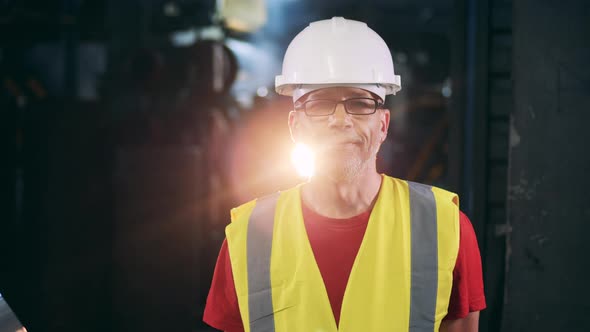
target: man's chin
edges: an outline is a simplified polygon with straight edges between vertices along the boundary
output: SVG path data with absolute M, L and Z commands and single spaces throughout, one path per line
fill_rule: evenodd
M 341 158 L 329 158 L 329 160 L 325 160 L 317 165 L 317 175 L 321 177 L 326 177 L 335 180 L 344 180 L 348 179 L 353 178 L 359 174 L 362 168 L 362 163 L 359 159 Z

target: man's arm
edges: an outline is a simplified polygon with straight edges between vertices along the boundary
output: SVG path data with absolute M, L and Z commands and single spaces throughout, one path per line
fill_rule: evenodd
M 479 316 L 479 312 L 486 307 L 480 254 L 476 236 L 474 230 L 468 217 L 462 212 L 460 214 L 460 238 L 459 251 L 455 268 L 453 272 L 453 286 L 449 303 L 449 308 L 447 316 L 443 320 L 440 327 L 440 331 L 445 332 L 471 332 L 478 331 Z
M 229 332 L 243 332 L 244 330 L 240 314 L 238 302 L 234 284 L 228 247 L 225 239 L 220 250 L 214 273 L 210 290 L 208 295 L 203 317 L 204 322 L 217 329 Z
M 439 331 L 442 332 L 478 332 L 479 315 L 479 311 L 469 313 L 466 317 L 458 319 L 450 320 L 446 320 L 442 321 Z

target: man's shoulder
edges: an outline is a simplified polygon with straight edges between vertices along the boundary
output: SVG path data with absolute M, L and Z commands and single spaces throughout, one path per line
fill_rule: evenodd
M 244 220 L 244 216 L 246 216 L 250 214 L 254 208 L 258 199 L 253 199 L 251 200 L 235 207 L 230 210 L 231 220 L 232 224 L 239 222 L 242 220 Z
M 392 183 L 397 184 L 405 184 L 421 188 L 430 189 L 436 191 L 453 195 L 457 195 L 457 194 L 445 188 L 429 184 L 426 184 L 409 180 L 407 180 L 387 175 L 388 174 L 383 174 L 384 179 Z

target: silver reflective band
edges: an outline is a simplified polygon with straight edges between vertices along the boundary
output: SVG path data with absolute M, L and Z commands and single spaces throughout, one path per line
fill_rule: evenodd
M 250 321 L 249 323 L 251 332 L 275 332 L 272 302 L 272 296 L 270 276 L 270 268 L 272 244 L 274 220 L 275 208 L 280 193 L 276 193 L 257 200 L 255 207 L 249 219 L 247 239 L 247 251 L 248 297 L 249 315 Z
M 436 204 L 433 192 L 430 186 L 415 183 L 408 181 L 410 197 L 411 235 L 411 288 L 409 332 L 434 332 L 435 316 L 438 286 L 438 256 Z

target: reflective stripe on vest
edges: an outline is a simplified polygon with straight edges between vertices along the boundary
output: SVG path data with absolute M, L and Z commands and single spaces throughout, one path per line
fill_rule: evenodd
M 438 281 L 438 254 L 436 201 L 431 186 L 408 182 L 410 199 L 411 239 L 411 276 L 409 332 L 433 331 L 435 326 L 435 317 Z M 258 200 L 250 216 L 248 225 L 247 254 L 247 268 L 249 296 L 248 301 L 250 316 L 250 332 L 266 331 L 275 331 L 273 314 L 264 314 L 272 312 L 272 301 L 270 268 L 275 209 L 279 193 Z
M 275 332 L 273 314 L 264 314 L 266 313 L 272 313 L 272 299 L 270 273 L 270 267 L 275 209 L 279 194 L 277 193 L 258 200 L 249 220 L 247 240 L 247 257 L 248 287 L 250 294 L 248 301 L 250 316 L 250 331 L 254 331 Z M 251 317 L 260 317 L 254 319 Z
M 410 312 L 409 331 L 414 332 L 430 331 L 434 330 L 438 277 L 437 232 L 436 203 L 431 187 L 408 181 L 410 198 L 411 234 L 411 273 Z

